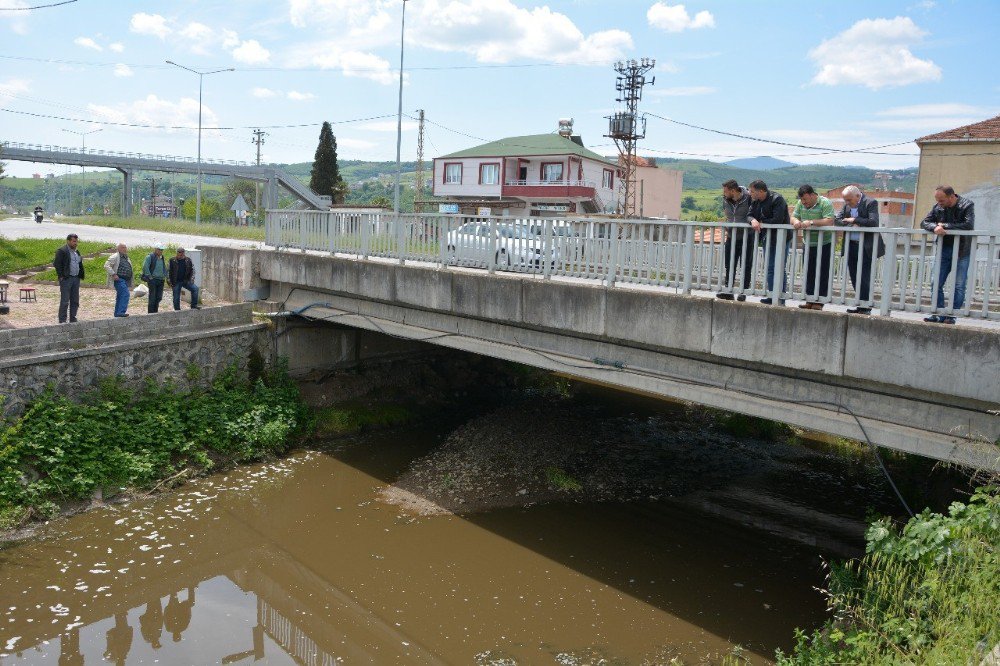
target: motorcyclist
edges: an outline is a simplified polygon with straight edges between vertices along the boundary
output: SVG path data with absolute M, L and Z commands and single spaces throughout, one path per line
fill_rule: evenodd
M 43 219 L 43 208 L 40 206 L 36 206 L 34 209 L 34 218 L 37 223 L 42 223 Z

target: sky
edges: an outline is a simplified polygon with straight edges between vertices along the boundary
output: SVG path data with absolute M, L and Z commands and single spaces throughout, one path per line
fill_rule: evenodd
M 766 1 L 694 0 L 681 4 L 662 0 L 409 0 L 406 4 L 403 114 L 426 110 L 426 159 L 504 137 L 555 132 L 559 118 L 572 117 L 586 145 L 603 154 L 614 154 L 604 117 L 616 110 L 614 61 L 645 57 L 655 59 L 655 83 L 645 89 L 640 111 L 691 125 L 811 148 L 762 143 L 687 127 L 651 116 L 638 153 L 658 157 L 699 157 L 716 161 L 767 154 L 798 163 L 848 164 L 882 168 L 907 168 L 918 164 L 913 138 L 1000 115 L 1000 82 L 993 73 L 1000 56 L 1000 2 L 993 0 Z M 166 59 L 199 70 L 236 69 L 204 77 L 202 153 L 205 158 L 254 160 L 253 128 L 266 130 L 263 162 L 311 162 L 323 120 L 334 123 L 340 159 L 395 160 L 402 0 L 159 0 L 78 0 L 52 7 L 22 10 L 61 0 L 0 0 L 0 140 L 79 147 L 85 131 L 87 148 L 189 156 L 197 153 L 198 76 L 165 63 Z M 402 159 L 416 159 L 416 122 L 404 116 Z M 53 167 L 8 161 L 7 173 L 21 177 Z M 869 152 L 828 153 L 826 148 Z

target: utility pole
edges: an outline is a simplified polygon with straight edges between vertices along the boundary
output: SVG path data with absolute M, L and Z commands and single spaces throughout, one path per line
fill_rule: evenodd
M 155 194 L 155 189 L 156 177 L 148 177 L 144 180 L 149 180 L 151 184 L 150 214 L 150 217 L 156 217 Z
M 253 131 L 254 138 L 252 139 L 252 143 L 256 144 L 256 164 L 259 168 L 261 164 L 261 147 L 264 142 L 264 137 L 268 134 L 260 129 L 257 129 Z M 256 218 L 259 217 L 260 198 L 259 181 L 255 179 L 255 206 L 254 210 L 255 222 L 257 222 Z
M 604 136 L 613 139 L 619 151 L 619 158 L 623 171 L 619 186 L 622 191 L 622 205 L 620 211 L 625 219 L 636 216 L 636 150 L 638 140 L 645 138 L 646 120 L 638 114 L 638 104 L 641 99 L 643 87 L 647 85 L 646 75 L 655 65 L 655 59 L 643 58 L 638 60 L 619 61 L 615 65 L 615 71 L 619 74 L 616 80 L 617 102 L 624 105 L 624 110 L 607 117 L 609 121 L 609 134 Z M 647 84 L 653 85 L 656 81 L 654 76 Z
M 416 201 L 421 198 L 424 185 L 424 139 L 425 117 L 425 111 L 421 109 L 417 111 L 419 124 L 418 129 L 417 152 L 415 178 L 415 212 L 421 212 L 416 209 Z
M 402 109 L 404 74 L 404 61 L 405 9 L 407 0 L 403 0 L 402 7 L 401 22 L 399 83 L 397 125 L 396 168 L 394 192 L 394 213 L 398 222 L 398 218 L 400 211 L 400 190 L 401 168 L 401 139 Z

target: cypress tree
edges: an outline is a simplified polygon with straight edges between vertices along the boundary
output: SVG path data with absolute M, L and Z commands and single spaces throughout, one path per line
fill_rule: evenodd
M 324 121 L 322 126 L 311 172 L 309 187 L 320 195 L 334 196 L 336 187 L 342 182 L 337 161 L 337 151 L 336 140 L 329 122 Z

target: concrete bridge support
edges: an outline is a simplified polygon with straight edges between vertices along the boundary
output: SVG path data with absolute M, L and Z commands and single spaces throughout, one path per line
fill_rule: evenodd
M 123 174 L 123 188 L 121 206 L 122 217 L 131 217 L 133 212 L 133 198 L 132 194 L 133 184 L 133 171 L 128 169 L 118 168 L 117 169 Z

